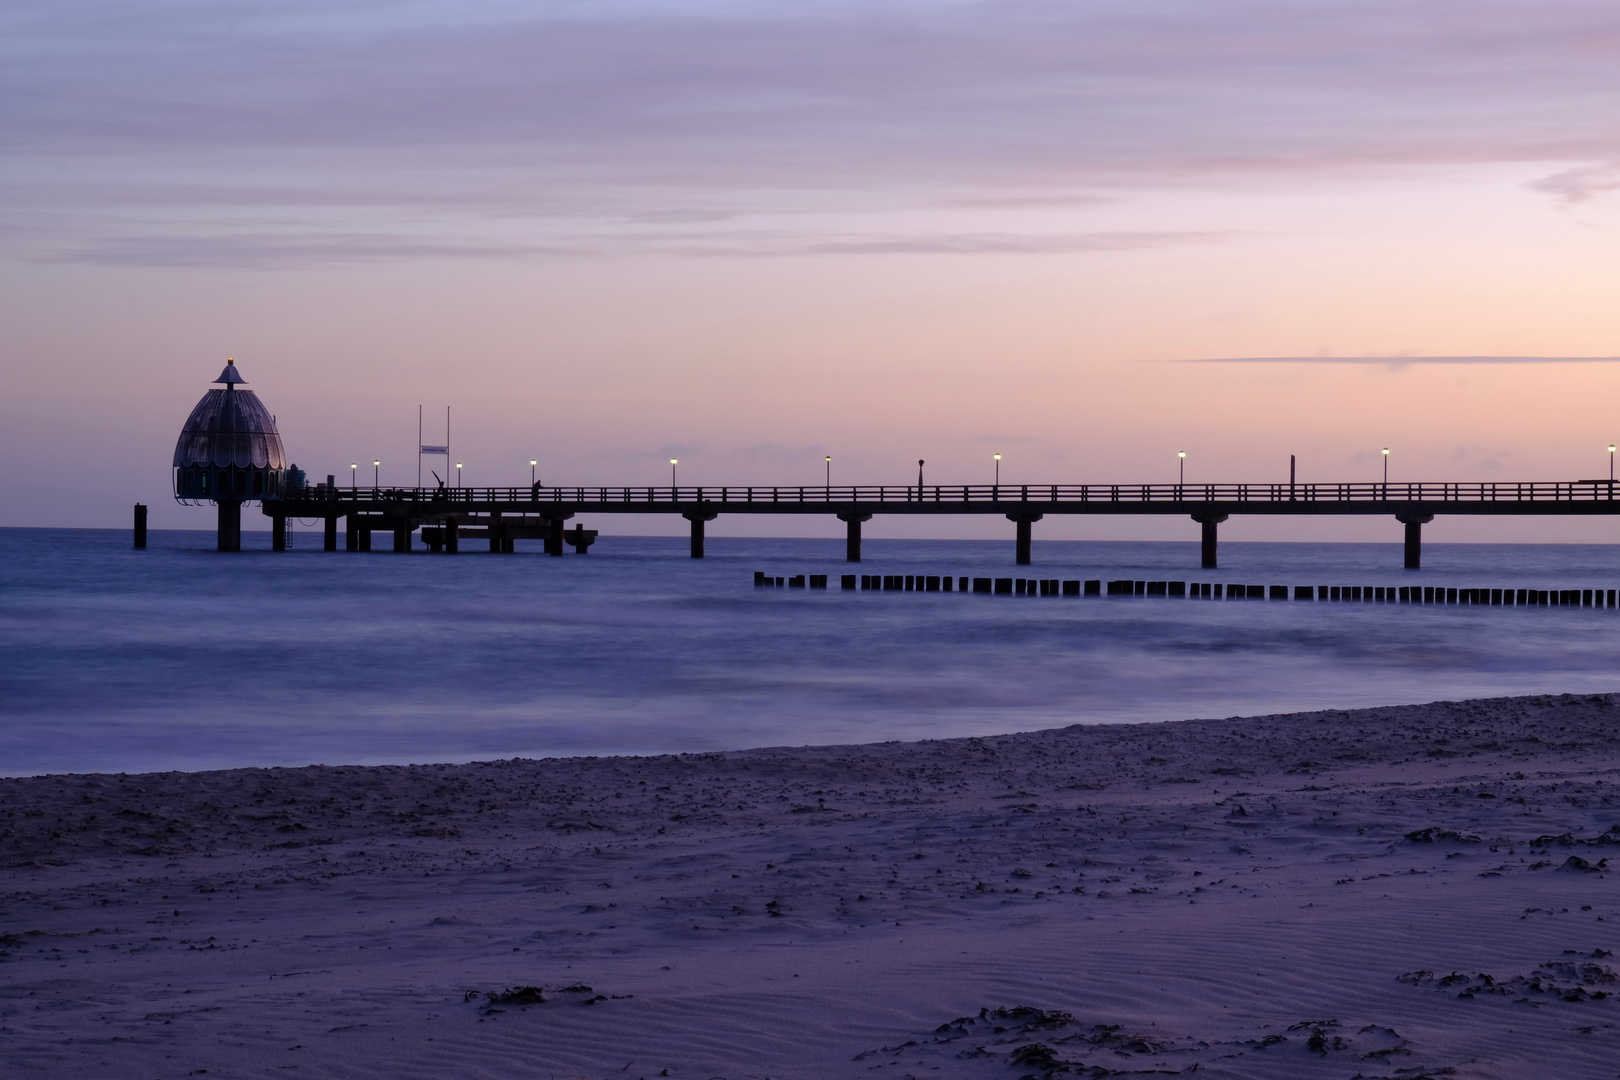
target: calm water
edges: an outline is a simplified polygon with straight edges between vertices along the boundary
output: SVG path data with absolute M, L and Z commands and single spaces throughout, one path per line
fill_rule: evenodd
M 318 536 L 298 534 L 294 552 L 217 555 L 209 532 L 154 532 L 149 551 L 130 551 L 128 531 L 0 529 L 0 772 L 121 771 L 262 764 L 448 761 L 501 756 L 639 752 L 901 739 L 1024 730 L 1080 722 L 1175 719 L 1515 693 L 1620 689 L 1620 611 L 997 597 L 837 591 L 754 589 L 751 571 L 845 573 L 841 540 L 710 539 L 708 560 L 689 560 L 683 539 L 603 537 L 589 556 L 322 554 Z M 1168 578 L 1242 583 L 1566 587 L 1620 586 L 1620 545 L 1427 545 L 1422 573 L 1402 572 L 1399 545 L 1223 543 L 1221 571 L 1198 572 L 1196 543 L 1037 543 L 1035 572 L 1045 577 Z M 863 572 L 1013 576 L 1011 542 L 867 541 Z M 267 533 L 244 539 L 267 548 Z

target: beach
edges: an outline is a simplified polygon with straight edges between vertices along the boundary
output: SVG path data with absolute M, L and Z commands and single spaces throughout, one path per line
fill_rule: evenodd
M 9 1076 L 827 1077 L 862 1076 L 1611 1077 L 1620 1072 L 1620 898 L 1607 860 L 1620 854 L 1620 697 L 1557 695 L 1153 724 L 1079 726 L 991 737 L 703 754 L 117 775 L 58 775 L 0 780 L 0 1026 Z

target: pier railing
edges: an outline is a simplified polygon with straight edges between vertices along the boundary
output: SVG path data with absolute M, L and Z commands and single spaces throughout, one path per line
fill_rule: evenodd
M 374 504 L 380 502 L 416 504 L 509 503 L 589 505 L 660 504 L 820 505 L 879 504 L 899 506 L 916 503 L 994 505 L 1056 504 L 1339 503 L 1536 503 L 1616 501 L 1616 482 L 1605 480 L 1545 482 L 1172 484 L 862 485 L 739 486 L 571 486 L 415 488 L 313 486 L 287 496 L 289 501 Z

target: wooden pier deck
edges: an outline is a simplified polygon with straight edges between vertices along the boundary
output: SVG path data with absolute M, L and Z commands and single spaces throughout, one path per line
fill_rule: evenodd
M 1185 515 L 1201 525 L 1204 568 L 1217 567 L 1217 525 L 1235 515 L 1390 515 L 1404 526 L 1406 566 L 1417 569 L 1421 561 L 1421 526 L 1439 515 L 1564 516 L 1620 513 L 1615 482 L 1606 479 L 1546 482 L 1171 484 L 1076 484 L 848 486 L 542 486 L 506 488 L 380 488 L 313 486 L 288 497 L 264 500 L 261 511 L 274 520 L 277 547 L 283 546 L 287 518 L 325 519 L 327 550 L 337 549 L 337 521 L 346 522 L 346 550 L 370 550 L 370 532 L 392 532 L 396 551 L 412 550 L 412 535 L 419 527 L 433 550 L 457 551 L 461 537 L 488 538 L 491 551 L 511 551 L 514 538 L 543 538 L 548 554 L 562 555 L 565 541 L 584 551 L 596 534 L 577 528 L 568 536 L 563 523 L 581 513 L 681 515 L 691 523 L 691 555 L 704 556 L 704 524 L 723 514 L 811 514 L 836 516 L 847 525 L 846 559 L 861 561 L 861 524 L 881 514 L 1003 515 L 1016 525 L 1015 563 L 1029 565 L 1033 524 L 1048 515 L 1127 514 Z

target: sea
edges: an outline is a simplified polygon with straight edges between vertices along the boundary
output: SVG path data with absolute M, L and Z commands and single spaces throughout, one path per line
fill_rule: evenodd
M 1223 543 L 1219 571 L 1200 571 L 1196 542 L 1037 542 L 1034 567 L 1013 567 L 1011 542 L 867 539 L 861 566 L 844 563 L 842 539 L 709 539 L 707 559 L 691 560 L 685 537 L 602 536 L 588 554 L 547 557 L 530 541 L 513 554 L 323 553 L 318 534 L 296 533 L 292 551 L 270 552 L 268 533 L 246 533 L 241 554 L 216 553 L 212 531 L 153 531 L 148 550 L 133 550 L 128 530 L 0 529 L 0 775 L 191 770 L 247 766 L 445 762 L 538 756 L 646 754 L 971 736 L 1083 724 L 1167 721 L 1524 694 L 1620 690 L 1620 609 L 1450 606 L 1129 597 L 1055 597 L 840 590 L 842 573 L 1194 581 L 1226 584 L 1565 589 L 1620 587 L 1620 545 L 1425 545 L 1422 571 L 1403 571 L 1400 544 Z M 830 589 L 756 587 L 755 574 L 828 574 Z

